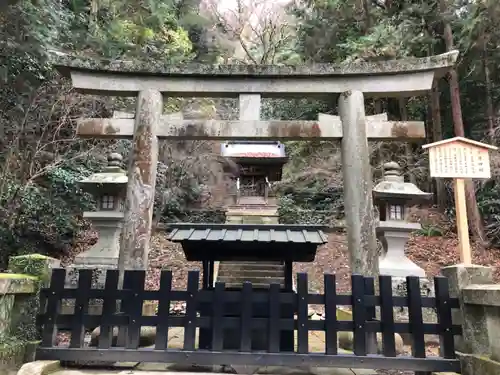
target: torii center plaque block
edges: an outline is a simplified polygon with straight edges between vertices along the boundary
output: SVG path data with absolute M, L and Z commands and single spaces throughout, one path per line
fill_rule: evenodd
M 460 250 L 461 262 L 465 264 L 472 264 L 472 258 L 470 246 L 465 195 L 465 190 L 464 179 L 489 179 L 491 175 L 489 150 L 497 150 L 497 147 L 461 137 L 457 137 L 421 146 L 429 151 L 430 173 L 431 177 L 444 178 L 450 178 L 454 179 L 457 226 Z

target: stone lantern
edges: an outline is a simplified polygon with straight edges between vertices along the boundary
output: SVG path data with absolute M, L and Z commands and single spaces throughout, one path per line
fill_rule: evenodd
M 119 239 L 124 217 L 124 206 L 128 179 L 127 174 L 120 166 L 123 160 L 121 154 L 113 153 L 108 156 L 108 165 L 103 172 L 94 174 L 85 179 L 80 182 L 83 190 L 93 195 L 96 201 L 96 210 L 84 212 L 83 217 L 89 220 L 98 232 L 98 241 L 88 250 L 75 258 L 73 266 L 75 269 L 82 268 L 91 268 L 102 270 L 117 268 L 119 252 Z M 97 279 L 98 284 L 104 283 L 105 277 L 105 272 L 99 272 Z
M 407 211 L 410 206 L 424 202 L 431 198 L 432 194 L 421 191 L 418 187 L 413 184 L 408 182 L 404 182 L 404 178 L 401 174 L 401 168 L 397 163 L 391 162 L 384 164 L 384 178 L 373 190 L 374 204 L 378 206 L 380 222 L 376 228 L 377 237 L 381 241 L 383 248 L 383 253 L 380 258 L 379 263 L 380 274 L 399 277 L 414 276 L 425 277 L 425 271 L 418 266 L 405 256 L 404 251 L 408 239 L 411 232 L 421 229 L 421 224 L 417 223 L 411 223 L 407 221 Z

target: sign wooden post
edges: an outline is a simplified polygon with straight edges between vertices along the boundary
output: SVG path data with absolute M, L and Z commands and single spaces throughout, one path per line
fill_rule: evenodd
M 429 151 L 430 173 L 431 177 L 444 178 L 454 178 L 454 186 L 457 228 L 461 263 L 468 265 L 472 264 L 472 258 L 470 246 L 465 194 L 465 179 L 489 179 L 491 176 L 489 154 L 489 150 L 497 150 L 497 147 L 460 137 L 453 138 L 421 146 Z

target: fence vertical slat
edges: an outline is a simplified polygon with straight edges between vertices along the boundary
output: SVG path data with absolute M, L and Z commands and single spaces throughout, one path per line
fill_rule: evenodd
M 199 271 L 188 271 L 188 278 L 187 289 L 188 295 L 186 301 L 186 313 L 184 325 L 184 350 L 195 350 L 195 343 L 197 312 L 197 295 L 199 288 Z
M 127 324 L 119 327 L 119 330 L 117 338 L 117 346 L 122 347 L 126 347 L 127 345 L 129 334 L 129 325 Z M 128 299 L 121 298 L 120 303 L 120 309 L 119 316 L 129 316 L 129 311 L 131 306 Z M 121 291 L 129 291 L 133 289 L 133 278 L 125 278 L 125 272 L 131 272 L 131 270 L 125 271 L 124 276 L 123 282 L 121 286 Z
M 42 333 L 42 340 L 41 347 L 50 347 L 54 345 L 54 341 L 57 334 L 56 321 L 61 303 L 61 292 L 64 290 L 66 273 L 65 269 L 58 268 L 53 270 L 49 290 L 49 294 L 46 300 L 46 310 Z
M 364 280 L 365 284 L 364 286 L 365 296 L 374 296 L 375 294 L 375 281 L 373 277 L 365 277 Z M 367 320 L 371 320 L 376 318 L 376 307 L 374 306 L 367 306 L 366 309 L 366 318 Z
M 281 314 L 280 303 L 280 285 L 274 283 L 270 285 L 269 294 L 269 308 L 268 331 L 269 336 L 268 347 L 268 351 L 271 353 L 278 353 L 280 350 L 280 336 L 281 332 L 280 327 L 280 318 Z
M 376 332 L 370 332 L 366 331 L 366 338 L 367 352 L 370 354 L 377 354 L 377 345 Z M 365 284 L 364 286 L 365 290 L 365 296 L 375 296 L 375 281 L 374 277 L 364 277 Z M 374 305 L 372 306 L 366 306 L 366 321 L 376 321 L 376 309 Z
M 363 275 L 351 275 L 352 289 L 352 297 L 353 321 L 353 344 L 354 354 L 360 356 L 366 356 L 366 343 L 365 326 L 366 318 L 365 293 L 365 283 Z
M 107 270 L 104 290 L 102 314 L 101 318 L 100 333 L 98 341 L 98 349 L 107 349 L 112 346 L 113 330 L 113 326 L 112 322 L 114 314 L 116 313 L 117 301 L 117 295 L 119 276 L 119 270 Z
M 407 280 L 407 285 L 409 320 L 410 329 L 412 340 L 412 355 L 417 358 L 425 358 L 425 346 L 422 307 L 422 301 L 419 278 L 414 276 L 409 276 L 405 279 Z
M 169 320 L 170 314 L 171 293 L 172 285 L 172 271 L 162 270 L 160 278 L 158 306 L 158 313 L 157 311 L 158 321 L 155 342 L 155 350 L 166 350 L 168 343 Z
M 380 301 L 382 334 L 383 355 L 389 357 L 396 357 L 395 338 L 394 309 L 392 287 L 392 280 L 391 276 L 379 276 Z
M 129 317 L 128 328 L 128 335 L 126 347 L 128 349 L 136 349 L 139 347 L 140 339 L 141 321 L 144 298 L 144 290 L 146 273 L 142 270 L 133 270 L 129 271 L 125 271 L 124 280 L 129 279 L 128 285 L 130 286 L 131 296 L 126 302 L 127 306 L 128 306 L 127 311 Z
M 338 332 L 337 316 L 336 293 L 336 279 L 335 275 L 329 274 L 324 274 L 324 287 L 325 309 L 325 354 L 330 355 L 334 355 L 338 352 L 337 348 Z
M 92 286 L 93 269 L 81 269 L 78 273 L 78 293 L 75 302 L 75 304 L 71 327 L 71 337 L 69 347 L 72 348 L 78 348 L 83 347 L 85 332 L 84 322 L 83 320 L 88 311 L 89 299 L 89 293 Z
M 436 305 L 440 336 L 440 355 L 445 358 L 452 359 L 456 357 L 452 327 L 452 316 L 449 286 L 448 279 L 444 277 L 435 277 L 434 280 Z
M 223 339 L 224 335 L 223 326 L 223 321 L 225 302 L 224 297 L 225 287 L 224 283 L 217 282 L 214 289 L 213 294 L 214 297 L 212 303 L 212 338 L 211 349 L 217 351 L 221 351 L 223 348 Z
M 253 295 L 252 284 L 249 282 L 244 282 L 241 292 L 241 304 L 240 341 L 240 351 L 247 352 L 251 352 L 252 332 L 253 299 Z
M 309 349 L 308 346 L 308 279 L 306 273 L 298 273 L 297 276 L 297 300 L 298 298 L 297 307 L 298 308 L 297 315 L 297 349 L 298 353 L 303 354 L 307 354 Z

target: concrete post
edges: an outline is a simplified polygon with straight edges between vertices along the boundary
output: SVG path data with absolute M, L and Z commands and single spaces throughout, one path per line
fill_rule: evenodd
M 338 110 L 341 118 L 343 135 L 341 146 L 343 169 L 345 220 L 347 231 L 348 247 L 352 272 L 361 274 L 365 276 L 378 276 L 378 257 L 375 230 L 375 222 L 372 192 L 372 173 L 369 159 L 370 155 L 366 133 L 366 124 L 363 92 L 357 91 L 349 91 L 341 94 L 338 103 Z
M 128 170 L 128 181 L 124 222 L 121 234 L 120 249 L 118 264 L 119 271 L 123 274 L 124 269 L 146 269 L 151 231 L 155 190 L 155 186 L 158 152 L 158 143 L 156 132 L 162 111 L 163 102 L 161 92 L 149 89 L 140 92 L 138 96 L 133 139 L 133 145 Z
M 486 284 L 471 284 L 465 287 L 460 290 L 460 304 L 463 321 L 462 326 L 463 346 L 457 350 L 466 351 L 459 354 L 461 364 L 462 374 L 467 375 L 487 375 L 500 373 L 500 342 L 498 333 L 500 329 L 500 284 L 491 284 L 491 268 L 483 267 L 484 270 L 474 269 L 477 281 L 486 281 Z M 470 281 L 469 274 L 460 280 L 465 280 Z
M 466 310 L 461 291 L 470 285 L 477 284 L 492 284 L 494 280 L 492 276 L 493 272 L 492 268 L 483 266 L 475 265 L 466 266 L 462 264 L 459 264 L 442 268 L 441 272 L 443 276 L 447 277 L 449 281 L 450 293 L 451 297 L 459 298 L 461 307 L 460 310 L 452 310 L 452 318 L 454 324 L 458 324 L 463 326 L 463 336 L 455 336 L 455 347 L 458 352 L 470 353 L 473 349 L 469 346 L 471 342 L 466 333 L 471 331 L 467 328 L 467 324 L 472 322 L 468 319 L 464 319 L 464 315 Z

